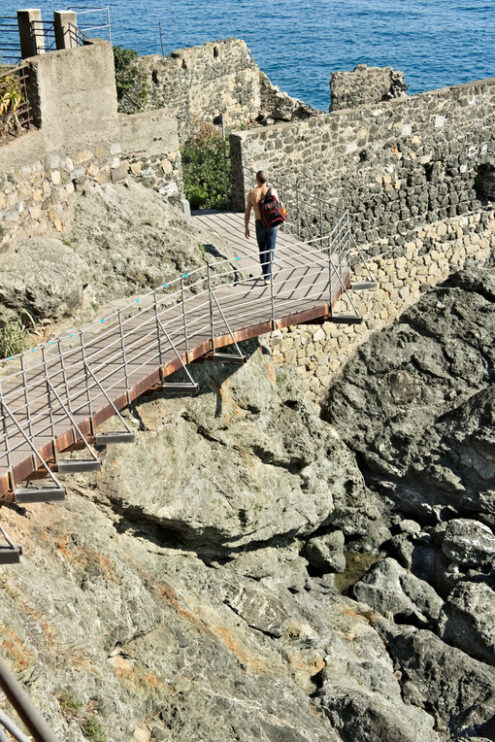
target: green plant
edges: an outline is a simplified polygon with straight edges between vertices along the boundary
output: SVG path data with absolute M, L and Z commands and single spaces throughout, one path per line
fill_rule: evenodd
M 63 713 L 66 718 L 75 718 L 78 714 L 78 712 L 82 709 L 83 705 L 82 703 L 77 701 L 70 693 L 64 692 L 58 698 L 60 707 Z
M 19 120 L 17 116 L 17 112 L 24 100 L 20 85 L 18 79 L 12 74 L 8 74 L 8 68 L 4 68 L 0 65 L 0 134 L 16 133 L 21 127 Z
M 201 122 L 195 134 L 181 150 L 185 195 L 193 209 L 228 209 L 226 186 L 230 181 L 230 164 L 228 142 L 226 144 L 226 169 L 224 158 L 224 150 L 222 137 L 214 126 Z
M 0 356 L 4 358 L 15 355 L 29 347 L 31 338 L 30 327 L 34 329 L 35 325 L 33 317 L 27 310 L 23 309 L 15 319 L 8 320 L 4 320 L 0 328 Z
M 107 738 L 103 728 L 97 717 L 91 716 L 85 723 L 83 727 L 83 731 L 87 739 L 93 742 L 107 742 Z
M 132 49 L 128 49 L 118 46 L 114 46 L 113 48 L 117 97 L 119 104 L 119 109 L 127 113 L 142 110 L 146 103 L 147 98 L 146 81 L 145 75 L 138 61 L 138 53 Z

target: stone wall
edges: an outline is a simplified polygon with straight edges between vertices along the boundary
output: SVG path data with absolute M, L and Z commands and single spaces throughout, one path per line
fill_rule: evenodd
M 404 256 L 394 257 L 389 254 L 374 257 L 368 264 L 379 284 L 378 289 L 371 291 L 352 292 L 352 300 L 364 320 L 361 325 L 339 325 L 328 322 L 318 325 L 298 326 L 276 331 L 266 338 L 276 363 L 289 363 L 296 366 L 302 377 L 307 396 L 314 402 L 321 401 L 334 377 L 341 369 L 356 347 L 367 339 L 372 332 L 394 321 L 405 308 L 417 301 L 423 288 L 437 284 L 454 271 L 462 268 L 467 258 L 483 262 L 495 248 L 495 210 L 486 210 L 473 215 L 457 217 L 415 229 L 414 239 L 405 244 Z M 363 267 L 354 266 L 353 281 L 368 280 Z M 353 311 L 344 297 L 335 307 L 335 313 Z
M 236 207 L 243 209 L 246 189 L 252 180 L 243 168 L 267 170 L 274 184 L 284 188 L 289 217 L 295 213 L 294 196 L 299 189 L 302 208 L 308 206 L 302 191 L 317 192 L 325 202 L 323 231 L 328 232 L 342 211 L 349 210 L 354 237 L 361 245 L 398 234 L 401 249 L 416 226 L 475 211 L 481 206 L 475 184 L 480 168 L 493 164 L 495 155 L 495 129 L 494 124 L 495 78 L 432 92 L 315 116 L 306 121 L 283 124 L 235 133 L 230 137 L 234 176 L 233 188 Z M 306 237 L 315 235 L 311 230 L 314 213 L 306 216 Z
M 140 58 L 139 63 L 145 75 L 148 98 L 146 107 L 154 109 L 164 107 L 169 114 L 177 117 L 181 140 L 185 141 L 194 131 L 199 121 L 218 124 L 223 112 L 226 127 L 231 130 L 256 119 L 270 117 L 274 119 L 287 121 L 314 113 L 311 107 L 279 91 L 260 70 L 244 41 L 236 39 L 228 39 L 200 46 L 173 51 L 168 57 L 153 55 Z
M 346 108 L 351 108 L 369 103 L 377 103 L 381 101 L 387 101 L 405 94 L 407 87 L 404 80 L 404 74 L 400 71 L 395 70 L 391 67 L 368 67 L 364 63 L 355 67 L 353 71 L 340 71 L 332 73 L 330 79 L 330 89 L 331 95 L 330 112 Z
M 111 46 L 107 42 L 97 41 L 94 45 L 44 54 L 27 61 L 31 72 L 31 94 L 39 129 L 25 134 L 0 148 L 0 244 L 7 242 L 17 233 L 32 235 L 54 232 L 63 233 L 69 230 L 73 204 L 78 190 L 90 179 L 99 183 L 124 181 L 129 176 L 158 191 L 167 201 L 178 202 L 182 195 L 182 179 L 177 122 L 161 110 L 126 116 L 118 115 Z
M 120 114 L 120 125 L 122 149 L 122 156 L 125 160 L 126 171 L 130 173 L 134 179 L 148 187 L 152 188 L 170 201 L 175 202 L 182 198 L 183 188 L 182 169 L 178 133 L 177 120 L 170 118 L 164 110 L 155 110 L 132 115 Z
M 30 58 L 26 62 L 30 75 L 30 99 L 36 123 L 42 130 L 47 152 L 54 151 L 61 155 L 84 149 L 97 147 L 103 142 L 110 142 L 118 138 L 119 129 L 112 46 L 103 40 L 94 40 L 91 45 L 43 54 Z

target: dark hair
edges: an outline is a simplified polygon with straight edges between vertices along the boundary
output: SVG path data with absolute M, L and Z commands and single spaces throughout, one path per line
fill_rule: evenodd
M 260 170 L 256 173 L 256 180 L 262 185 L 266 183 L 267 181 L 267 176 L 264 171 Z

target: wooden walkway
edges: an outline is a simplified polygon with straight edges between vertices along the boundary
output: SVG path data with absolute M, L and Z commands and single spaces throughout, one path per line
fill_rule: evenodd
M 22 501 L 20 483 L 48 473 L 69 471 L 59 453 L 75 447 L 87 446 L 86 469 L 98 468 L 97 457 L 92 447 L 97 439 L 97 426 L 146 392 L 163 386 L 172 396 L 194 390 L 192 378 L 183 386 L 166 385 L 168 376 L 195 360 L 228 345 L 239 356 L 233 340 L 237 342 L 290 325 L 331 317 L 332 306 L 350 283 L 349 256 L 349 237 L 343 220 L 329 236 L 302 244 L 281 230 L 278 236 L 271 284 L 263 285 L 256 242 L 244 238 L 243 215 L 222 213 L 195 217 L 230 243 L 236 252 L 235 259 L 212 259 L 210 265 L 174 279 L 83 331 L 52 341 L 6 361 L 7 373 L 1 379 L 0 503 L 13 500 Z

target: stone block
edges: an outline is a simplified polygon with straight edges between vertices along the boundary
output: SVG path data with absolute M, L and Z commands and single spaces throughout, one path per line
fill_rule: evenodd
M 77 165 L 79 165 L 90 160 L 94 157 L 93 153 L 88 150 L 79 151 L 76 155 L 75 161 Z
M 127 178 L 127 167 L 124 165 L 120 165 L 117 167 L 112 167 L 110 173 L 111 181 L 114 183 L 121 182 Z
M 56 169 L 60 167 L 61 161 L 59 154 L 51 154 L 47 155 L 44 162 L 45 170 L 48 171 Z

